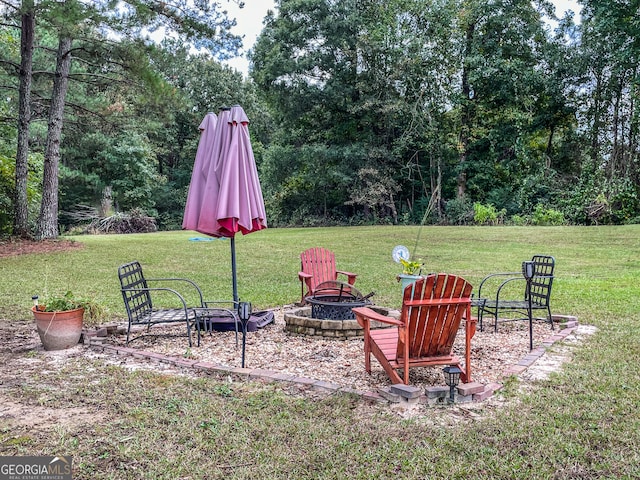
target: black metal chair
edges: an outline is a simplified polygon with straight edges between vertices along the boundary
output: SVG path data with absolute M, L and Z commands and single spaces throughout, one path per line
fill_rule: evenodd
M 477 298 L 474 303 L 478 310 L 478 317 L 481 331 L 483 328 L 483 316 L 487 314 L 494 317 L 494 331 L 497 332 L 499 322 L 507 321 L 543 319 L 539 317 L 533 317 L 533 311 L 541 310 L 545 311 L 545 319 L 554 329 L 550 306 L 550 300 L 554 276 L 555 260 L 553 256 L 535 255 L 532 257 L 533 267 L 533 274 L 528 282 L 523 272 L 508 272 L 491 274 L 483 279 L 479 285 Z M 513 284 L 519 285 L 523 281 L 524 296 L 520 299 L 509 299 L 509 295 L 513 293 Z M 499 318 L 500 313 L 509 317 Z M 493 291 L 493 294 L 487 294 L 487 291 Z
M 213 303 L 228 304 L 235 308 L 235 302 L 231 301 L 222 301 L 216 302 L 204 301 L 202 290 L 195 282 L 185 278 L 145 278 L 141 265 L 137 260 L 123 265 L 118 268 L 118 274 L 121 286 L 121 291 L 128 317 L 127 339 L 125 343 L 129 344 L 132 325 L 147 325 L 147 333 L 152 325 L 158 324 L 185 323 L 190 347 L 192 346 L 191 329 L 195 328 L 197 332 L 198 346 L 200 345 L 200 329 L 207 326 L 207 319 L 216 316 L 224 316 L 233 318 L 236 325 L 236 343 L 237 341 L 237 317 L 234 308 L 213 307 Z M 184 295 L 175 289 L 177 285 L 188 287 L 191 291 L 190 295 L 197 299 L 198 304 L 194 306 L 189 306 Z M 172 308 L 166 308 L 158 307 L 159 299 L 164 291 L 163 301 L 174 304 Z M 152 287 L 148 285 L 161 283 L 168 286 Z M 164 297 L 172 297 L 170 301 Z

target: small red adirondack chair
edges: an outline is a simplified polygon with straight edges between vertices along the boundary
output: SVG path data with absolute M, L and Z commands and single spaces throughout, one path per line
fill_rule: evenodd
M 302 297 L 300 302 L 305 303 L 305 297 L 313 295 L 318 285 L 327 281 L 336 281 L 339 274 L 346 276 L 348 285 L 353 285 L 356 280 L 357 274 L 336 269 L 335 256 L 333 252 L 321 247 L 313 247 L 302 252 L 300 256 L 301 260 L 301 270 L 298 274 L 301 284 Z
M 405 287 L 400 319 L 396 319 L 379 314 L 368 307 L 353 308 L 358 323 L 364 328 L 364 347 L 366 372 L 371 373 L 370 355 L 372 352 L 394 384 L 409 384 L 409 368 L 442 365 L 455 365 L 462 369 L 461 380 L 466 383 L 471 382 L 470 342 L 475 332 L 476 318 L 471 317 L 471 298 L 472 286 L 462 277 L 440 273 L 421 278 L 412 286 Z M 463 368 L 458 357 L 453 354 L 452 349 L 457 332 L 463 319 L 465 319 L 465 363 Z M 397 327 L 395 328 L 371 329 L 369 323 L 373 320 Z M 398 370 L 403 370 L 403 378 L 399 375 Z

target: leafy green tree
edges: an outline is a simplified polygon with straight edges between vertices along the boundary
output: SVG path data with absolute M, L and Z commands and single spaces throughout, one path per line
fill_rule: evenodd
M 16 136 L 15 128 L 0 124 L 0 237 L 4 237 L 11 233 L 11 227 L 13 222 L 12 209 L 12 199 L 14 192 L 15 162 L 15 158 L 12 158 L 12 149 L 8 142 L 15 140 Z M 0 103 L 0 115 L 5 113 L 6 107 L 3 103 Z
M 590 156 L 593 163 L 604 165 L 607 179 L 631 178 L 636 185 L 640 184 L 638 131 L 640 127 L 640 116 L 637 105 L 640 74 L 640 21 L 638 17 L 639 2 L 607 2 L 599 0 L 583 0 L 580 34 L 582 76 L 581 89 L 581 108 L 590 137 Z
M 13 232 L 16 236 L 25 237 L 29 236 L 27 187 L 29 143 L 28 137 L 31 118 L 31 92 L 35 27 L 35 10 L 33 0 L 24 0 L 22 4 L 21 19 L 20 62 L 19 77 L 18 135 L 16 152 L 15 175 L 14 214 Z
M 250 117 L 253 149 L 258 161 L 262 158 L 262 143 L 267 141 L 270 130 L 269 116 L 257 98 L 254 85 L 243 79 L 240 73 L 221 65 L 207 53 L 192 53 L 188 44 L 178 40 L 164 40 L 160 45 L 149 47 L 137 60 L 141 65 L 148 61 L 153 65 L 153 81 L 134 84 L 126 81 L 114 82 L 95 88 L 90 84 L 76 85 L 77 103 L 85 103 L 87 98 L 102 98 L 104 116 L 73 116 L 80 120 L 69 125 L 69 130 L 74 132 L 73 136 L 67 135 L 63 145 L 65 172 L 61 179 L 61 209 L 71 213 L 82 205 L 100 205 L 109 198 L 120 210 L 128 204 L 118 200 L 119 190 L 113 182 L 120 174 L 116 168 L 105 172 L 101 151 L 117 157 L 114 151 L 120 141 L 134 135 L 150 147 L 144 156 L 135 156 L 130 160 L 147 159 L 154 169 L 140 168 L 138 172 L 147 174 L 128 179 L 129 187 L 145 191 L 144 185 L 151 179 L 156 185 L 140 205 L 156 216 L 160 228 L 180 228 L 199 137 L 198 125 L 208 111 L 217 112 L 222 105 L 242 104 Z M 74 216 L 64 215 L 63 222 L 72 221 Z
M 545 60 L 542 54 L 545 50 L 547 41 L 540 13 L 531 2 L 525 0 L 486 2 L 471 0 L 461 2 L 460 25 L 465 38 L 461 45 L 462 60 L 461 95 L 458 112 L 460 125 L 460 159 L 458 181 L 458 196 L 470 195 L 475 199 L 494 204 L 499 208 L 506 207 L 513 212 L 518 206 L 511 201 L 519 183 L 514 180 L 543 172 L 548 165 L 538 149 L 532 149 L 531 140 L 538 136 L 541 128 L 547 130 L 551 128 L 538 113 L 549 95 L 547 88 L 551 83 L 546 80 L 546 72 L 539 67 Z
M 36 235 L 41 238 L 57 237 L 58 181 L 58 170 L 65 106 L 69 106 L 66 97 L 70 78 L 79 74 L 85 75 L 83 82 L 100 77 L 118 81 L 111 75 L 113 66 L 130 75 L 137 72 L 137 78 L 144 81 L 146 74 L 138 68 L 139 64 L 135 62 L 115 62 L 112 53 L 114 42 L 106 39 L 109 32 L 124 38 L 137 36 L 144 26 L 152 30 L 161 26 L 177 32 L 198 47 L 209 48 L 223 58 L 237 50 L 240 39 L 230 34 L 229 29 L 234 23 L 228 19 L 217 3 L 203 0 L 193 5 L 186 5 L 180 0 L 157 1 L 149 0 L 134 0 L 123 2 L 103 0 L 88 3 L 77 0 L 68 0 L 61 2 L 41 2 L 38 12 L 44 21 L 43 25 L 57 37 L 58 49 L 52 93 L 47 106 L 49 120 L 45 159 L 45 174 L 43 178 L 43 197 Z M 73 71 L 71 59 L 73 54 L 83 59 L 84 53 L 83 72 Z M 9 0 L 2 3 L 8 16 L 18 11 L 17 5 Z M 95 70 L 90 76 L 86 76 L 91 68 L 86 66 L 92 66 Z M 19 168 L 16 173 L 22 177 L 24 168 Z M 80 110 L 87 105 L 74 105 Z M 125 42 L 131 46 L 136 42 Z M 26 123 L 21 117 L 21 125 Z M 22 110 L 23 116 L 28 112 Z
M 62 204 L 70 212 L 77 206 L 91 200 L 93 205 L 101 205 L 107 194 L 112 203 L 105 210 L 127 211 L 138 207 L 154 214 L 155 206 L 153 199 L 155 188 L 160 186 L 167 180 L 158 173 L 153 147 L 147 138 L 134 132 L 123 131 L 108 136 L 98 132 L 87 135 L 75 146 L 76 153 L 82 155 L 76 158 L 70 150 L 68 154 L 68 163 L 72 168 L 65 166 L 62 177 L 64 184 L 74 184 L 74 188 L 65 188 Z M 114 212 L 104 211 L 105 216 Z
M 267 17 L 265 28 L 254 47 L 252 76 L 265 96 L 279 124 L 274 143 L 290 146 L 298 155 L 280 155 L 281 150 L 267 151 L 265 169 L 269 172 L 287 172 L 287 178 L 278 177 L 289 197 L 281 190 L 277 197 L 282 204 L 277 211 L 325 217 L 345 217 L 353 213 L 349 206 L 359 207 L 360 211 L 369 207 L 355 204 L 349 192 L 359 181 L 358 172 L 365 168 L 392 173 L 394 181 L 413 188 L 418 185 L 418 197 L 424 195 L 425 186 L 439 183 L 412 176 L 404 180 L 407 171 L 414 170 L 415 158 L 424 157 L 433 160 L 436 172 L 440 155 L 433 159 L 423 152 L 436 152 L 442 133 L 436 125 L 446 109 L 455 69 L 447 53 L 450 37 L 442 37 L 452 20 L 444 4 L 430 1 L 426 10 L 424 2 L 375 1 L 337 2 L 323 0 L 279 1 L 279 15 Z M 385 179 L 377 178 L 377 187 L 384 188 Z M 416 201 L 413 192 L 410 206 Z M 429 179 L 430 165 L 426 170 Z

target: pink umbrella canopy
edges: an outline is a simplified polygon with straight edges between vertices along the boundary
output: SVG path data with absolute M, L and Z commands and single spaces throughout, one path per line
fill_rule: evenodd
M 214 113 L 208 113 L 202 121 L 199 127 L 201 134 L 196 155 L 183 219 L 182 228 L 190 230 L 196 230 L 205 189 L 210 160 L 213 153 L 214 139 L 216 131 L 217 117 Z
M 250 139 L 248 128 L 249 120 L 241 106 L 235 106 L 231 108 L 227 123 L 231 133 L 227 151 L 217 169 L 220 177 L 217 213 L 221 236 L 232 237 L 239 231 L 244 235 L 267 227 L 265 207 Z
M 216 128 L 212 136 L 209 140 L 211 146 L 202 169 L 205 179 L 205 185 L 203 186 L 201 196 L 193 199 L 197 204 L 198 215 L 194 223 L 190 223 L 188 228 L 202 233 L 217 237 L 224 236 L 220 234 L 221 229 L 216 212 L 220 188 L 220 176 L 218 172 L 218 167 L 226 154 L 230 140 L 231 130 L 228 128 L 224 128 L 228 122 L 230 110 L 221 110 L 217 119 L 217 123 Z M 189 202 L 192 199 L 188 196 L 185 211 L 192 208 Z M 190 191 L 194 186 L 190 184 Z
M 234 237 L 237 232 L 246 234 L 267 228 L 265 208 L 248 129 L 249 120 L 241 106 L 220 110 L 214 132 L 210 137 L 206 127 L 202 130 L 184 214 L 183 228 L 197 231 L 211 236 L 231 238 L 232 267 L 234 298 L 237 302 L 235 247 Z M 203 158 L 198 158 L 202 148 Z
M 241 106 L 235 106 L 230 109 L 224 109 L 219 114 L 214 135 L 210 138 L 201 137 L 185 209 L 183 228 L 193 230 L 216 237 L 234 237 L 237 232 L 247 234 L 267 227 L 265 207 L 248 130 L 249 120 Z M 200 167 L 197 159 L 204 141 L 209 148 L 202 148 L 206 156 Z M 198 171 L 205 172 L 205 183 L 201 183 L 202 178 Z

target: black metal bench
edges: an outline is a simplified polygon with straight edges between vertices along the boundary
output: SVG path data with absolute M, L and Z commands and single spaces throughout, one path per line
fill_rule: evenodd
M 534 319 L 533 314 L 529 312 L 529 307 L 533 311 L 541 310 L 545 311 L 545 319 L 554 329 L 550 306 L 550 300 L 554 276 L 555 261 L 554 257 L 545 255 L 533 255 L 532 260 L 534 265 L 529 287 L 525 278 L 521 272 L 509 272 L 492 274 L 484 278 L 481 282 L 478 289 L 478 299 L 473 302 L 478 309 L 478 317 L 481 330 L 483 330 L 483 318 L 486 313 L 494 317 L 494 331 L 497 332 L 498 321 L 530 320 Z M 517 300 L 509 299 L 506 293 L 513 283 L 519 283 L 524 282 L 524 294 L 522 298 Z M 499 318 L 499 312 L 507 313 L 509 318 Z M 494 290 L 495 294 L 487 295 L 487 290 Z
M 125 343 L 129 344 L 132 326 L 139 325 L 147 326 L 147 333 L 152 325 L 161 324 L 182 323 L 186 325 L 189 346 L 192 346 L 191 329 L 195 328 L 197 332 L 198 346 L 200 345 L 200 329 L 205 326 L 207 319 L 217 315 L 232 317 L 236 324 L 236 342 L 237 340 L 237 318 L 233 301 L 222 301 L 216 302 L 204 301 L 202 290 L 195 282 L 185 278 L 145 278 L 141 265 L 137 260 L 123 265 L 118 268 L 118 274 L 121 286 L 121 290 L 128 317 L 127 339 Z M 154 301 L 162 291 L 172 298 L 175 305 L 171 308 L 161 308 Z M 191 290 L 190 295 L 197 299 L 197 305 L 189 306 L 183 294 L 172 288 L 177 285 L 183 285 Z M 213 307 L 213 304 L 228 304 L 233 308 L 229 309 L 221 307 Z M 151 287 L 157 283 L 169 286 Z

